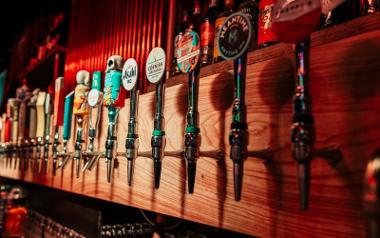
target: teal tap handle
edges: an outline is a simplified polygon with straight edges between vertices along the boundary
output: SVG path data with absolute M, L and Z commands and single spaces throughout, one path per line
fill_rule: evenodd
M 93 74 L 92 83 L 91 88 L 93 89 L 97 89 L 95 90 L 101 91 L 101 71 L 94 71 Z
M 71 91 L 65 98 L 64 109 L 64 114 L 63 133 L 63 140 L 69 140 L 71 136 L 71 127 L 73 110 L 74 92 L 75 91 Z

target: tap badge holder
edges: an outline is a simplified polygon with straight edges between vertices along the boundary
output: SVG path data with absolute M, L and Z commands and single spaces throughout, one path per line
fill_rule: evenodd
M 74 160 L 75 164 L 76 177 L 79 178 L 80 168 L 80 163 L 82 150 L 83 136 L 83 125 L 84 119 L 89 113 L 89 109 L 88 105 L 87 100 L 88 93 L 90 89 L 89 87 L 90 75 L 88 71 L 84 70 L 80 70 L 76 75 L 77 85 L 75 88 L 74 99 L 74 104 L 73 113 L 75 116 L 77 124 L 77 130 L 75 146 Z
M 102 107 L 103 94 L 101 91 L 101 73 L 102 72 L 98 71 L 93 72 L 92 84 L 91 89 L 88 94 L 88 105 L 90 106 L 89 119 L 89 128 L 88 132 L 89 138 L 89 142 L 87 148 L 87 150 L 83 153 L 87 159 L 86 163 L 83 167 L 83 172 L 87 169 L 91 171 L 96 161 L 100 158 L 101 154 L 96 152 L 95 153 L 95 148 L 94 141 L 96 137 L 101 114 Z M 95 112 L 95 116 L 93 115 Z
M 107 61 L 107 65 L 105 78 L 104 91 L 104 97 L 103 104 L 107 107 L 108 111 L 108 116 L 109 122 L 108 126 L 107 137 L 105 147 L 106 151 L 105 154 L 107 166 L 107 181 L 110 182 L 111 181 L 113 166 L 113 160 L 115 156 L 114 151 L 115 144 L 116 138 L 116 125 L 119 108 L 123 107 L 125 102 L 126 92 L 122 86 L 122 82 L 121 78 L 122 74 L 122 68 L 124 60 L 121 56 L 115 55 L 110 57 Z
M 239 12 L 229 16 L 221 26 L 220 30 L 217 37 L 218 38 L 217 42 L 220 55 L 227 60 L 234 60 L 234 99 L 232 117 L 231 129 L 229 137 L 230 147 L 230 157 L 233 162 L 234 192 L 236 201 L 240 201 L 243 175 L 243 164 L 247 157 L 248 135 L 246 117 L 245 92 L 246 64 L 247 50 L 251 43 L 252 31 L 251 19 L 244 13 Z
M 189 28 L 178 43 L 177 56 L 178 56 L 177 63 L 180 70 L 184 73 L 189 73 L 188 104 L 188 108 L 185 132 L 184 147 L 184 157 L 187 162 L 187 171 L 188 189 L 189 193 L 193 193 L 194 189 L 196 173 L 196 162 L 199 156 L 199 146 L 198 135 L 200 131 L 198 127 L 198 86 L 200 67 L 200 40 L 199 35 L 194 31 Z
M 279 0 L 274 7 L 273 29 L 280 40 L 288 43 L 292 43 L 296 44 L 295 50 L 297 70 L 296 79 L 296 86 L 294 100 L 293 116 L 291 132 L 292 148 L 292 154 L 294 159 L 297 163 L 298 171 L 298 181 L 301 209 L 306 210 L 308 206 L 308 202 L 310 178 L 310 163 L 313 157 L 314 151 L 315 132 L 314 123 L 309 95 L 308 80 L 309 82 L 309 54 L 310 34 L 319 26 L 321 9 L 320 0 L 297 0 L 293 1 Z
M 165 141 L 164 121 L 163 110 L 163 103 L 164 97 L 163 93 L 164 81 L 163 76 L 165 71 L 165 67 L 166 59 L 165 52 L 161 47 L 157 47 L 152 49 L 148 56 L 145 69 L 147 78 L 150 83 L 156 84 L 156 100 L 154 122 L 154 129 L 152 134 L 151 143 L 152 150 L 151 154 L 154 165 L 154 178 L 155 188 L 158 189 L 159 188 L 161 173 L 162 163 L 162 159 L 164 155 Z
M 126 151 L 125 156 L 127 159 L 127 169 L 128 185 L 130 186 L 132 182 L 132 178 L 134 166 L 134 160 L 136 159 L 139 145 L 138 140 L 137 126 L 137 122 L 138 90 L 138 67 L 137 63 L 134 58 L 129 58 L 124 64 L 122 72 L 122 83 L 125 90 L 130 91 L 130 113 L 128 125 L 128 130 L 126 139 L 125 143 L 125 147 Z

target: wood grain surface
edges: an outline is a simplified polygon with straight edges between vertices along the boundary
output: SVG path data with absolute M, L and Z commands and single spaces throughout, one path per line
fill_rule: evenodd
M 199 105 L 202 151 L 221 149 L 227 152 L 226 158 L 220 162 L 207 158 L 199 158 L 194 195 L 186 194 L 185 161 L 172 157 L 164 157 L 160 190 L 154 190 L 152 159 L 141 157 L 136 159 L 133 186 L 127 187 L 126 158 L 118 157 L 119 167 L 114 171 L 112 183 L 107 183 L 104 159 L 100 160 L 98 166 L 91 172 L 86 172 L 77 180 L 73 174 L 72 162 L 54 178 L 50 167 L 47 176 L 33 174 L 29 169 L 25 174 L 16 169 L 6 168 L 3 159 L 0 175 L 5 177 L 24 180 L 80 194 L 187 219 L 260 237 L 366 237 L 366 217 L 362 210 L 362 185 L 364 168 L 371 155 L 380 145 L 380 30 L 378 29 L 315 45 L 311 51 L 311 96 L 316 128 L 316 147 L 339 146 L 343 160 L 333 167 L 319 157 L 312 162 L 310 201 L 309 211 L 301 211 L 299 207 L 296 173 L 296 164 L 291 157 L 290 131 L 294 85 L 294 58 L 291 51 L 261 61 L 251 62 L 247 67 L 247 107 L 249 130 L 249 151 L 271 147 L 274 151 L 274 162 L 267 164 L 252 157 L 245 161 L 242 197 L 240 202 L 234 201 L 233 192 L 232 164 L 228 155 L 229 149 L 228 136 L 231 119 L 231 108 L 233 97 L 232 71 L 219 68 L 211 75 L 201 78 L 200 83 Z M 166 151 L 182 150 L 183 145 L 184 123 L 187 106 L 187 83 L 166 88 L 165 101 Z M 154 101 L 154 91 L 140 96 L 138 124 L 140 151 L 150 151 L 150 142 L 153 125 Z M 128 106 L 120 111 L 118 127 L 118 151 L 123 152 L 127 126 Z M 104 148 L 107 123 L 106 110 L 103 110 L 100 133 L 99 148 Z

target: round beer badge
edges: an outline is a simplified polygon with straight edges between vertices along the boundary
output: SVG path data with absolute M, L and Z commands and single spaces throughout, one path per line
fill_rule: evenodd
M 239 12 L 231 15 L 226 19 L 220 28 L 217 38 L 218 38 L 217 42 L 219 51 L 221 55 L 224 59 L 230 60 L 234 60 L 240 57 L 244 53 L 245 53 L 248 47 L 251 43 L 252 31 L 251 21 L 247 15 L 243 13 Z
M 128 91 L 132 90 L 134 88 L 137 81 L 138 75 L 138 66 L 136 60 L 132 58 L 129 58 L 125 63 L 123 67 L 122 74 L 122 79 L 123 87 Z
M 191 31 L 187 31 L 181 39 L 178 44 L 177 55 L 177 64 L 179 69 L 184 73 L 188 73 L 192 71 L 197 65 L 199 61 L 200 57 L 200 39 L 198 34 L 194 31 L 190 30 Z
M 309 37 L 312 32 L 319 26 L 320 22 L 321 8 L 321 4 L 320 0 L 278 0 L 275 4 L 273 10 L 273 30 L 276 34 L 278 38 L 282 41 L 286 43 L 297 43 L 302 41 Z
M 93 107 L 97 105 L 97 104 L 101 102 L 102 98 L 102 94 L 99 90 L 95 89 L 91 89 L 88 94 L 88 102 L 89 106 Z
M 162 48 L 158 47 L 152 49 L 148 56 L 146 64 L 146 76 L 149 82 L 154 83 L 156 83 L 160 81 L 164 73 L 165 69 L 165 63 L 166 59 L 165 52 Z

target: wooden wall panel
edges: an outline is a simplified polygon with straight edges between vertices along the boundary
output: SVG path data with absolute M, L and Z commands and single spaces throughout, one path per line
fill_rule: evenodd
M 118 157 L 119 166 L 115 171 L 112 184 L 107 183 L 104 158 L 91 173 L 86 173 L 76 180 L 71 164 L 54 178 L 50 170 L 46 176 L 34 175 L 29 171 L 25 174 L 13 169 L 6 169 L 2 160 L 1 176 L 23 180 L 102 199 L 229 229 L 260 237 L 366 237 L 366 218 L 362 211 L 361 203 L 363 174 L 366 163 L 380 143 L 380 126 L 378 122 L 380 115 L 380 57 L 380 29 L 313 47 L 311 51 L 311 89 L 317 136 L 316 147 L 335 145 L 341 148 L 343 160 L 333 168 L 324 160 L 317 158 L 313 161 L 309 211 L 301 211 L 299 207 L 295 162 L 291 157 L 290 133 L 292 100 L 294 85 L 294 65 L 293 54 L 289 50 L 277 57 L 251 63 L 247 68 L 247 107 L 249 130 L 249 150 L 272 147 L 275 155 L 273 163 L 267 165 L 251 157 L 245 162 L 242 198 L 240 202 L 233 201 L 232 163 L 228 156 L 220 163 L 207 158 L 199 158 L 194 195 L 186 194 L 185 163 L 177 158 L 164 157 L 160 190 L 153 189 L 153 165 L 151 159 L 137 158 L 132 188 L 127 186 L 126 159 Z M 233 93 L 232 73 L 229 69 L 200 79 L 199 109 L 202 144 L 200 150 L 229 149 L 228 136 L 231 119 L 231 108 Z M 184 123 L 187 104 L 187 87 L 185 83 L 167 88 L 165 96 L 165 110 L 167 141 L 166 151 L 181 150 L 183 145 Z M 140 151 L 149 151 L 154 111 L 154 92 L 141 95 L 139 105 L 139 117 Z M 127 126 L 128 106 L 120 111 L 118 130 L 118 151 L 123 152 Z M 107 119 L 104 109 L 100 130 L 99 148 L 103 149 L 106 135 Z

